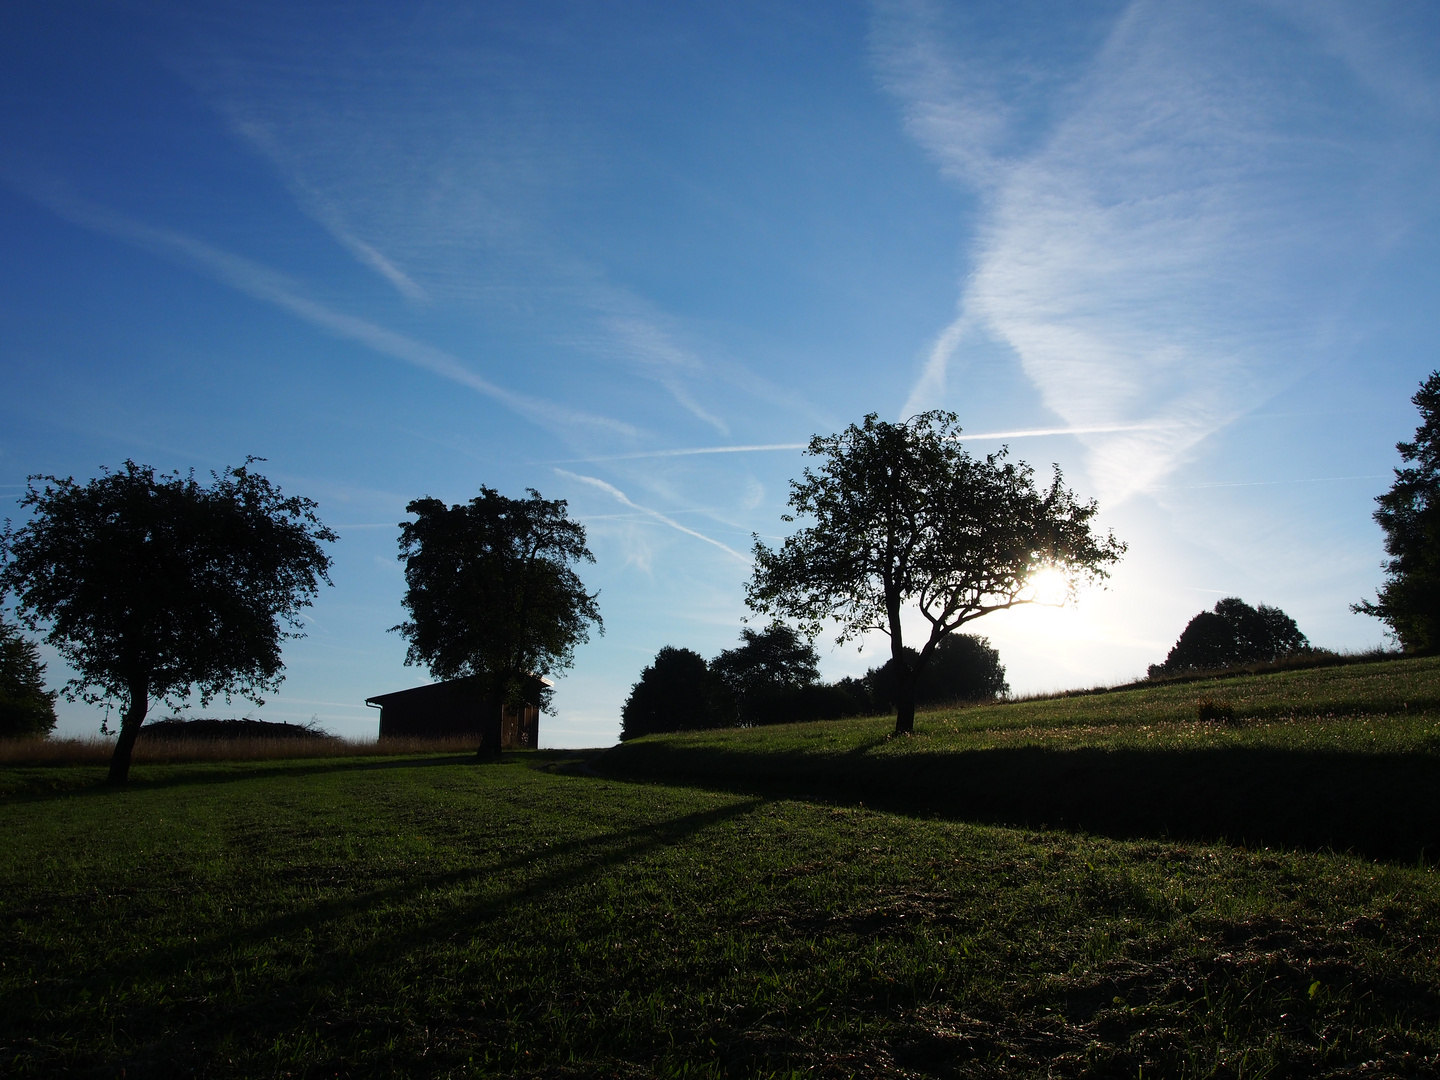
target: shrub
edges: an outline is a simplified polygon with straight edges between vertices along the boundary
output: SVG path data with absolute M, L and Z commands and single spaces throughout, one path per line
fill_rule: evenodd
M 1217 700 L 1207 696 L 1199 701 L 1197 705 L 1198 719 L 1203 722 L 1216 722 L 1229 723 L 1234 721 L 1234 707 L 1229 701 Z

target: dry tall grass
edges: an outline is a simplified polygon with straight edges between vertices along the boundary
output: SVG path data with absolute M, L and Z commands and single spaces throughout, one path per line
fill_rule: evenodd
M 134 748 L 132 761 L 137 764 L 365 756 L 474 753 L 478 742 L 472 737 L 397 738 L 380 741 L 355 741 L 333 738 L 297 739 L 244 738 L 225 740 L 139 740 Z M 108 765 L 114 746 L 114 738 L 0 739 L 0 766 Z

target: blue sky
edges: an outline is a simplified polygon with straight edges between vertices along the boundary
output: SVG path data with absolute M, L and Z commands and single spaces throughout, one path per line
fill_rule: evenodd
M 1190 616 L 1226 594 L 1284 607 L 1317 645 L 1352 649 L 1381 644 L 1381 626 L 1348 610 L 1380 582 L 1381 536 L 1369 515 L 1416 420 L 1408 397 L 1435 366 L 1440 224 L 1440 17 L 1429 5 L 1369 2 L 1019 3 L 969 3 L 5 4 L 0 17 L 0 498 L 10 503 L 33 472 L 89 477 L 126 459 L 201 473 L 258 454 L 285 491 L 313 497 L 338 533 L 333 580 L 286 654 L 288 680 L 256 715 L 373 735 L 363 698 L 426 680 L 403 665 L 397 527 L 411 498 L 469 499 L 481 485 L 566 499 L 589 531 L 607 633 L 581 649 L 541 730 L 548 746 L 612 742 L 627 689 L 662 644 L 713 654 L 737 641 L 751 533 L 777 538 L 800 443 L 875 412 L 895 420 L 932 406 L 956 410 L 977 454 L 1005 444 L 1044 475 L 1053 461 L 1131 548 L 1107 590 L 1086 592 L 1074 608 L 1003 612 L 971 625 L 998 646 L 1017 692 L 1122 681 L 1162 658 Z M 884 657 L 883 639 L 840 650 L 820 641 L 825 675 L 858 674 Z M 62 702 L 62 732 L 94 732 L 103 713 Z

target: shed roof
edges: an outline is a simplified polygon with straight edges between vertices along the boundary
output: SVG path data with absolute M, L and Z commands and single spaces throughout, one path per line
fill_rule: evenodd
M 480 676 L 465 676 L 365 698 L 365 704 L 383 708 L 390 704 L 420 705 L 430 698 L 448 698 L 467 691 L 482 695 L 487 694 L 486 680 Z M 553 682 L 543 677 L 531 676 L 537 684 L 553 686 Z

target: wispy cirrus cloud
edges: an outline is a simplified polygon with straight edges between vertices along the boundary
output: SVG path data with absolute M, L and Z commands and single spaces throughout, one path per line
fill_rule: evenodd
M 809 443 L 776 443 L 664 449 L 617 454 L 588 456 L 583 458 L 569 459 L 564 463 L 599 462 L 701 456 L 711 455 L 803 450 Z
M 274 165 L 299 205 L 363 265 L 374 271 L 387 281 L 405 298 L 417 302 L 427 301 L 431 298 L 425 289 L 374 246 L 359 237 L 345 220 L 341 211 L 334 201 L 308 182 L 300 165 L 265 125 L 253 119 L 233 114 L 231 121 L 233 129 Z
M 632 425 L 506 389 L 472 370 L 453 354 L 366 320 L 336 310 L 304 295 L 299 286 L 286 276 L 263 265 L 177 231 L 155 227 L 103 209 L 67 193 L 62 186 L 12 174 L 7 177 L 11 185 L 72 223 L 178 260 L 243 293 L 272 304 L 333 335 L 353 341 L 378 354 L 398 360 L 489 397 L 532 422 L 553 431 L 573 431 L 577 426 L 632 437 L 638 433 Z
M 718 383 L 789 410 L 804 409 L 803 395 L 773 387 L 733 361 L 707 358 L 705 346 L 651 301 L 613 280 L 595 256 L 559 238 L 554 209 L 572 197 L 577 177 L 594 167 L 598 150 L 586 96 L 529 79 L 538 43 L 513 39 L 503 15 L 492 28 L 483 14 L 443 5 L 427 19 L 363 6 L 322 42 L 288 19 L 216 29 L 211 20 L 196 18 L 194 36 L 173 64 L 227 120 L 231 132 L 268 162 L 301 211 L 320 223 L 346 251 L 408 298 L 452 311 L 512 318 L 538 308 L 556 348 L 659 386 L 682 411 L 724 436 L 730 432 Z
M 1306 10 L 1281 19 L 1248 4 L 1156 3 L 1139 0 L 1126 6 L 1087 61 L 1073 65 L 1064 86 L 1027 81 L 1007 62 L 1005 83 L 982 45 L 953 40 L 927 3 L 878 8 L 874 53 L 882 81 L 900 102 L 907 127 L 952 176 L 980 193 L 981 207 L 956 320 L 939 335 L 906 407 L 913 410 L 945 401 L 947 368 L 974 334 L 1009 344 L 1049 409 L 1083 435 L 1094 480 L 1107 497 L 1120 498 L 1158 483 L 1206 438 L 1284 387 L 1311 363 L 1336 297 L 1344 292 L 1346 268 L 1377 241 L 1386 144 L 1401 137 L 1390 105 L 1372 95 L 1348 94 L 1344 108 L 1322 90 L 1351 77 L 1306 23 Z M 1052 99 L 1047 109 L 1036 104 L 1037 85 Z
M 664 449 L 594 456 L 571 459 L 560 463 L 596 463 L 616 461 L 792 451 L 808 449 L 809 442 L 750 444 Z M 1161 424 L 1103 424 L 1099 425 L 1006 430 L 989 432 L 963 432 L 962 441 L 994 441 L 1023 438 L 1144 432 L 1159 429 Z
M 723 434 L 729 434 L 729 427 L 724 421 L 700 404 L 686 382 L 687 375 L 692 378 L 704 372 L 704 365 L 696 355 L 682 348 L 655 322 L 636 315 L 604 317 L 602 324 L 614 338 L 620 350 L 646 367 L 650 375 L 686 410 Z
M 496 264 L 525 267 L 500 292 L 533 291 L 566 300 L 583 315 L 584 330 L 556 333 L 557 344 L 628 367 L 635 374 L 659 385 L 683 410 L 725 435 L 730 427 L 713 409 L 703 406 L 695 388 L 711 380 L 709 367 L 694 350 L 681 344 L 668 319 L 625 290 L 605 282 L 602 271 L 545 239 L 544 230 L 503 182 L 497 186 L 490 173 L 439 131 L 407 172 L 409 189 L 392 174 L 338 167 L 351 156 L 341 152 L 345 142 L 304 129 L 284 128 L 288 142 L 269 124 L 248 116 L 233 97 L 224 101 L 233 130 L 269 160 L 301 210 L 321 224 L 356 259 L 391 283 L 408 300 L 427 302 L 437 297 L 466 306 L 479 299 L 472 281 L 493 274 Z M 431 284 L 428 290 L 379 249 L 401 250 Z M 453 207 L 442 227 L 433 214 L 437 203 Z M 490 263 L 488 274 L 477 266 Z
M 610 496 L 625 506 L 644 514 L 649 518 L 719 549 L 746 564 L 752 563 L 750 557 L 725 544 L 689 527 L 662 513 L 634 502 L 620 489 L 602 479 L 557 468 L 555 473 L 594 488 Z

